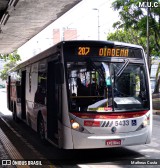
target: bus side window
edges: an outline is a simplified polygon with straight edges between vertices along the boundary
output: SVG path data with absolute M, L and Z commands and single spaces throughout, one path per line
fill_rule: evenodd
M 46 63 L 42 61 L 42 62 L 39 63 L 38 70 L 38 83 L 37 90 L 35 94 L 35 103 L 40 103 L 38 104 L 46 105 L 46 79 L 47 81 L 46 66 L 45 67 Z

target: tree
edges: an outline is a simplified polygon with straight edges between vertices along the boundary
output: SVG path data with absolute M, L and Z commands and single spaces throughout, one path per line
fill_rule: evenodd
M 147 8 L 141 8 L 139 7 L 139 3 L 143 3 L 143 0 L 115 0 L 112 4 L 112 6 L 114 9 L 119 11 L 119 13 L 121 21 L 119 21 L 113 24 L 113 27 L 119 29 L 120 29 L 123 31 L 128 31 L 131 33 L 132 31 L 137 34 L 138 34 L 141 39 L 142 37 L 142 40 L 146 39 L 147 30 L 146 29 L 147 15 L 147 11 L 146 13 Z M 149 25 L 150 39 L 150 51 L 151 55 L 155 55 L 160 56 L 160 12 L 159 7 L 155 7 L 153 8 L 149 8 Z M 153 5 L 156 1 L 158 4 L 158 0 L 147 0 Z M 143 44 L 143 47 L 146 48 L 146 46 L 147 45 Z
M 20 55 L 16 53 L 18 52 L 16 51 L 13 52 L 9 54 L 0 54 L 0 59 L 2 59 L 6 61 L 16 62 L 21 60 Z
M 17 51 L 12 52 L 14 53 L 6 54 L 0 54 L 0 59 L 2 59 L 6 61 L 6 65 L 5 63 L 3 70 L 0 71 L 0 78 L 3 80 L 7 80 L 8 72 L 9 70 L 17 65 L 17 61 L 20 61 L 21 59 L 19 54 L 17 54 Z
M 116 41 L 124 42 L 128 43 L 137 44 L 143 46 L 143 47 L 146 51 L 146 38 L 142 37 L 140 37 L 140 34 L 136 31 L 132 29 L 128 29 L 127 31 L 125 30 L 118 30 L 113 33 L 109 33 L 107 37 L 107 40 Z

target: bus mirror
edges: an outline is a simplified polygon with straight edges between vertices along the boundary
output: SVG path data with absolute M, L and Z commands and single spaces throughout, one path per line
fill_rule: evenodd
M 59 84 L 63 84 L 64 82 L 64 71 L 63 64 L 61 63 L 57 63 L 56 66 L 56 83 Z

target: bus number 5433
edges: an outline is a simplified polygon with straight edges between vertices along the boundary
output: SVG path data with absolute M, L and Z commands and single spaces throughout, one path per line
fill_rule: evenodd
M 129 120 L 123 120 L 121 121 L 115 121 L 115 126 L 129 126 Z

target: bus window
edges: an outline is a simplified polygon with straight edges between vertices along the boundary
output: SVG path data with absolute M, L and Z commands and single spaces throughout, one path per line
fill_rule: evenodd
M 70 104 L 72 110 L 85 111 L 87 110 L 88 106 L 97 102 L 103 99 L 107 99 L 111 98 L 111 82 L 109 72 L 108 64 L 104 63 L 103 64 L 99 62 L 89 63 L 89 64 L 85 62 L 72 63 L 72 62 L 67 64 L 68 69 L 68 73 L 69 95 L 71 101 Z
M 117 80 L 115 77 L 114 86 L 114 95 L 115 101 L 114 99 L 115 104 L 115 108 L 120 109 L 140 109 L 147 108 L 149 103 L 147 105 L 148 100 L 146 90 L 146 84 L 144 76 L 144 72 L 143 67 L 139 65 L 129 64 L 123 71 L 121 75 Z M 111 63 L 112 74 L 114 74 L 114 70 L 116 74 L 118 71 L 118 69 L 123 65 L 120 63 L 113 63 L 112 65 Z M 122 104 L 122 97 L 124 98 Z
M 46 83 L 47 79 L 46 74 L 46 63 L 47 62 L 43 61 L 39 63 L 38 70 L 38 84 L 37 89 L 35 94 L 35 98 L 34 102 L 40 104 L 45 105 L 46 103 Z
M 68 74 L 69 96 L 70 111 L 99 111 L 103 112 L 117 110 L 132 110 L 148 108 L 149 106 L 148 99 L 146 91 L 146 82 L 145 82 L 143 66 L 129 63 L 125 67 L 123 63 L 117 63 L 95 62 L 68 62 L 67 65 Z M 118 77 L 116 75 L 118 72 L 120 74 Z M 119 72 L 120 68 L 121 69 L 120 73 Z

